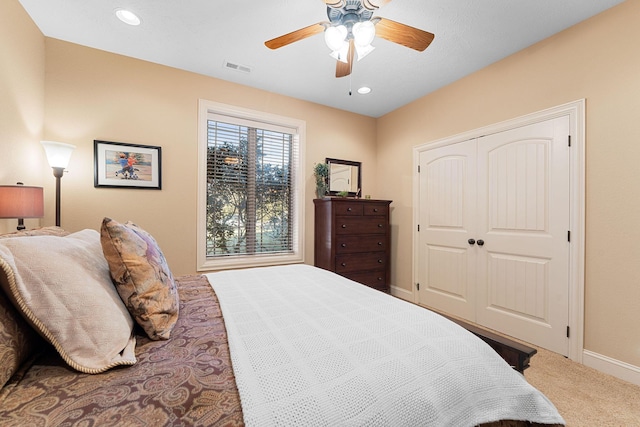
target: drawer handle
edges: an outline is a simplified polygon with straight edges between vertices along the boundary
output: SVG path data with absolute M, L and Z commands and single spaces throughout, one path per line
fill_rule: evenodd
M 346 248 L 347 246 L 347 244 L 346 243 L 342 243 L 341 246 L 342 248 Z
M 378 228 L 383 228 L 383 224 L 378 224 Z
M 350 208 L 349 206 L 347 209 L 347 212 L 351 212 L 352 210 L 351 206 Z
M 342 224 L 341 226 L 343 229 L 347 227 L 347 225 L 346 224 Z
M 382 277 L 378 277 L 377 279 L 378 281 L 382 281 L 384 279 Z
M 378 209 L 376 208 L 373 209 L 374 212 L 378 212 Z
M 342 268 L 343 267 L 346 267 L 346 263 L 342 262 L 344 263 L 341 263 Z
M 379 241 L 378 244 L 378 246 L 382 246 L 383 244 L 383 243 Z
M 378 263 L 381 264 L 383 263 L 383 260 L 382 259 L 378 259 Z

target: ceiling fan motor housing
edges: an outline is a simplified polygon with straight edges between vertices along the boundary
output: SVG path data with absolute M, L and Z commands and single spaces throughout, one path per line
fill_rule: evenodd
M 346 0 L 344 6 L 338 8 L 329 6 L 327 6 L 327 14 L 332 26 L 344 25 L 348 29 L 350 36 L 352 28 L 355 23 L 371 20 L 374 11 L 365 8 L 360 0 Z

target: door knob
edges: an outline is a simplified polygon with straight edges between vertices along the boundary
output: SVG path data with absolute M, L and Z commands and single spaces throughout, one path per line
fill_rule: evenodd
M 468 240 L 468 242 L 470 245 L 474 245 L 476 242 L 475 240 L 471 238 L 471 239 Z
M 478 246 L 483 246 L 485 242 L 484 241 L 480 239 L 480 240 L 477 241 Z

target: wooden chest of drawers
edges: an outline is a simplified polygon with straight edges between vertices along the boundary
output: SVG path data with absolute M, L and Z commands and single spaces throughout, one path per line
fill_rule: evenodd
M 382 200 L 333 198 L 329 199 L 315 199 L 315 266 L 329 270 L 366 285 L 389 293 L 390 271 L 390 243 L 389 206 L 392 201 Z

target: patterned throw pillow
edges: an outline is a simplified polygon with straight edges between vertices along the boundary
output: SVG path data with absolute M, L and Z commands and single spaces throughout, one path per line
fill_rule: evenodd
M 39 341 L 37 333 L 25 322 L 0 289 L 0 362 L 0 390 L 26 360 L 32 355 L 36 348 Z M 6 280 L 5 275 L 0 273 L 0 280 Z
M 0 285 L 13 304 L 22 315 L 43 337 L 53 345 L 67 364 L 78 371 L 93 374 L 121 365 L 131 365 L 135 363 L 135 337 L 132 332 L 134 323 L 110 280 L 109 268 L 102 253 L 99 233 L 95 230 L 84 230 L 64 237 L 48 235 L 11 238 L 0 240 Z
M 154 238 L 144 230 L 131 222 L 123 224 L 109 218 L 104 218 L 101 229 L 101 242 L 104 254 L 109 264 L 111 276 L 122 299 L 133 317 L 152 340 L 168 339 L 177 320 L 179 303 L 177 290 L 174 279 L 163 254 Z

